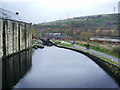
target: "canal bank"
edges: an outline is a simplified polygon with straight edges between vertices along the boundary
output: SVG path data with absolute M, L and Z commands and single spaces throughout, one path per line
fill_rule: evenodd
M 90 53 L 86 51 L 79 50 L 75 48 L 62 46 L 58 46 L 56 47 L 63 48 L 75 51 L 83 54 L 89 57 L 90 58 L 102 68 L 112 77 L 113 77 L 116 82 L 120 85 L 120 65 L 116 65 L 107 61 L 102 58 L 98 56 L 93 54 L 94 53 Z

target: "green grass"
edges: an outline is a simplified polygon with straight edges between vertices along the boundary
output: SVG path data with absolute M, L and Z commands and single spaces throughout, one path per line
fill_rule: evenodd
M 69 40 L 65 40 L 65 42 L 71 43 L 71 41 Z
M 120 64 L 117 63 L 111 60 L 100 56 L 100 58 L 113 64 L 118 65 L 116 66 L 120 67 Z
M 90 49 L 100 52 L 107 54 L 111 56 L 113 56 L 117 58 L 120 58 L 120 56 L 117 55 L 111 52 L 107 52 L 101 49 L 98 49 L 94 47 L 90 47 Z
M 71 47 L 71 45 L 63 43 L 61 43 L 58 45 L 65 47 Z
M 78 43 L 74 43 L 77 45 L 84 47 L 87 47 L 85 45 Z
M 59 40 L 52 40 L 52 42 L 57 43 L 62 42 Z

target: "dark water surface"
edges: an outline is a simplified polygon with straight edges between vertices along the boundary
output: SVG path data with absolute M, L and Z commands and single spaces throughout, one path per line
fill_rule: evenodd
M 16 54 L 15 55 L 4 58 L 3 57 L 2 66 L 2 86 L 3 90 L 5 88 L 10 88 L 14 86 L 15 85 L 17 85 L 15 84 L 19 82 L 19 81 L 26 73 L 30 68 L 32 63 L 32 50 L 30 49 L 31 50 L 24 51 L 20 53 Z
M 2 58 L 0 56 L 0 90 L 2 89 Z
M 14 87 L 15 88 L 118 88 L 118 86 L 114 80 L 102 69 L 88 57 L 82 54 L 69 50 L 59 48 L 55 47 L 46 47 L 43 49 L 39 49 L 35 50 L 33 55 L 32 58 L 32 64 L 31 68 L 27 73 Z

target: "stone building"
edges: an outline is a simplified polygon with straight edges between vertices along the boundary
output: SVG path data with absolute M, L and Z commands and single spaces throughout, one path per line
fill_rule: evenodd
M 46 33 L 45 36 L 46 38 L 58 40 L 72 40 L 72 37 L 64 33 Z
M 0 8 L 0 59 L 3 56 L 7 56 L 18 52 L 26 49 L 31 47 L 32 45 L 32 40 L 31 27 L 31 23 L 30 23 L 24 19 L 20 17 L 18 13 L 14 13 Z

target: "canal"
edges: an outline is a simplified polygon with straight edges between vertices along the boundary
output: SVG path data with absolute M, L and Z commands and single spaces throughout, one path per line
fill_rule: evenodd
M 23 66 L 23 68 L 19 70 L 20 72 L 20 70 L 24 72 L 23 75 L 20 80 L 16 80 L 19 82 L 16 82 L 13 86 L 13 88 L 118 88 L 119 86 L 114 80 L 113 78 L 108 75 L 105 71 L 89 58 L 86 56 L 77 52 L 69 50 L 56 47 L 46 47 L 43 49 L 32 50 L 32 54 L 31 53 L 30 55 L 32 55 L 32 62 L 31 63 L 29 59 L 28 62 L 30 63 L 25 62 L 26 64 L 29 68 L 30 69 L 24 69 L 27 68 L 27 67 Z M 17 73 L 18 77 L 20 76 Z M 29 56 L 29 52 L 28 54 Z M 25 56 L 25 53 L 24 54 Z M 26 71 L 27 70 L 29 71 Z M 25 73 L 27 74 L 24 74 Z

